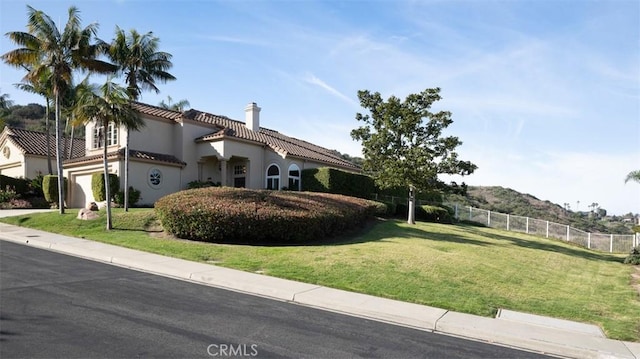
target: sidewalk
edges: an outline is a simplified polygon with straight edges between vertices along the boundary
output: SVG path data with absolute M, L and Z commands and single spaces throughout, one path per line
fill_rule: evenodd
M 288 302 L 447 335 L 471 339 L 555 356 L 573 358 L 619 358 L 640 359 L 640 343 L 627 342 L 607 339 L 597 326 L 505 310 L 500 310 L 496 318 L 488 318 L 350 292 L 309 284 L 173 258 L 96 242 L 0 223 L 0 239 L 23 244 L 146 272 Z M 25 210 L 0 210 L 0 217 L 30 213 Z

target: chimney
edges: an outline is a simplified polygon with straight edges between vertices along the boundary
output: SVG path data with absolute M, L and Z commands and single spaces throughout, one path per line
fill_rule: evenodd
M 255 102 L 249 103 L 245 109 L 245 124 L 247 128 L 253 131 L 258 132 L 260 127 L 259 115 L 261 108 L 257 106 L 258 105 Z

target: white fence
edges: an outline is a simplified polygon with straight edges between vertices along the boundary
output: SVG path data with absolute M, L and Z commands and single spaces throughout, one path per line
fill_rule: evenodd
M 590 249 L 615 253 L 620 253 L 629 252 L 635 247 L 640 245 L 640 238 L 639 234 L 633 235 L 590 233 L 565 225 L 543 220 L 500 213 L 472 207 L 464 207 L 464 210 L 460 209 L 457 205 L 453 205 L 456 211 L 456 218 L 463 219 L 483 224 L 490 227 L 540 236 L 547 238 L 552 238 L 577 244 Z
M 455 208 L 455 218 L 460 219 L 465 219 L 485 225 L 489 227 L 524 233 L 543 237 L 556 239 L 577 244 L 590 249 L 615 253 L 628 253 L 635 247 L 640 245 L 640 232 L 634 235 L 591 233 L 565 225 L 544 220 L 512 215 L 471 207 L 464 207 L 464 209 L 453 203 L 445 203 L 448 207 Z M 387 196 L 374 194 L 372 198 L 379 201 L 394 203 L 407 203 L 408 199 L 404 197 Z M 416 200 L 417 204 L 431 204 L 425 201 Z

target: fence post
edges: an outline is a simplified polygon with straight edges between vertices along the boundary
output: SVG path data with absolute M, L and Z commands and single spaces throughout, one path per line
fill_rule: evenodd
M 473 219 L 472 218 L 472 206 L 469 206 L 469 220 Z
M 570 227 L 571 226 L 567 225 L 567 233 L 566 237 L 568 238 L 565 240 L 569 242 L 570 240 Z
M 528 235 L 529 231 L 529 217 L 526 217 L 526 232 Z
M 491 221 L 491 211 L 487 211 L 487 227 L 490 227 Z
M 509 231 L 510 229 L 510 216 L 511 215 L 507 214 L 506 221 L 506 230 Z
M 613 234 L 611 234 L 610 237 L 610 253 L 614 252 L 613 251 Z
M 587 247 L 589 249 L 591 249 L 591 234 L 592 233 L 588 232 L 588 236 Z
M 549 236 L 549 221 L 546 221 L 546 238 L 550 237 Z

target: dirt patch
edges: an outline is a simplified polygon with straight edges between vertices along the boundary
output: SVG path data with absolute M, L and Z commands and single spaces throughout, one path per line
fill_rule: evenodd
M 163 230 L 159 231 L 148 231 L 148 235 L 154 238 L 168 239 L 183 240 L 165 231 L 161 231 Z
M 636 265 L 634 266 L 635 272 L 631 274 L 631 283 L 632 287 L 636 289 L 636 290 L 640 295 L 640 265 Z

